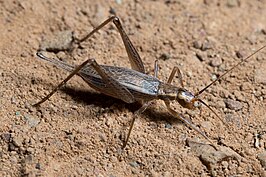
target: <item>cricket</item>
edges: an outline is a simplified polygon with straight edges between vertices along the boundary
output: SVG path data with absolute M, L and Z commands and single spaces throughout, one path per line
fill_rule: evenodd
M 266 47 L 266 44 L 248 56 L 229 69 L 205 87 L 196 93 L 191 92 L 184 88 L 181 71 L 178 67 L 174 67 L 167 81 L 165 82 L 159 80 L 157 76 L 158 74 L 158 60 L 155 61 L 154 70 L 154 75 L 147 75 L 145 69 L 144 65 L 139 54 L 124 30 L 118 16 L 111 16 L 97 27 L 93 29 L 90 33 L 83 38 L 76 41 L 77 45 L 86 40 L 106 25 L 113 21 L 121 37 L 127 53 L 132 69 L 98 64 L 96 60 L 91 57 L 81 64 L 76 66 L 70 65 L 57 59 L 47 58 L 40 50 L 37 53 L 38 58 L 46 61 L 58 67 L 70 72 L 67 78 L 65 79 L 59 84 L 46 96 L 33 106 L 38 106 L 47 100 L 61 87 L 75 75 L 79 76 L 92 88 L 104 94 L 121 100 L 127 103 L 139 102 L 142 106 L 136 111 L 135 111 L 126 137 L 123 143 L 122 149 L 126 148 L 136 118 L 148 108 L 153 100 L 163 100 L 168 111 L 171 115 L 179 119 L 206 139 L 210 144 L 214 146 L 214 143 L 204 133 L 181 114 L 174 110 L 171 106 L 171 102 L 177 102 L 184 108 L 192 110 L 200 107 L 203 105 L 207 107 L 227 128 L 230 131 L 229 125 L 207 104 L 200 98 L 201 94 L 224 76 L 249 59 L 254 55 Z M 179 80 L 180 87 L 173 85 L 172 82 L 176 75 Z

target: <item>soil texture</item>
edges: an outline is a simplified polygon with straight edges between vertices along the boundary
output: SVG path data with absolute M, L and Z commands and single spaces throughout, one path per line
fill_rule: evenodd
M 69 73 L 36 58 L 37 50 L 46 50 L 45 55 L 68 63 L 77 65 L 89 58 L 95 58 L 99 64 L 131 68 L 121 37 L 114 24 L 110 23 L 78 46 L 73 44 L 73 40 L 82 38 L 110 16 L 115 14 L 119 17 L 126 32 L 142 58 L 147 74 L 154 75 L 154 62 L 158 59 L 159 69 L 158 76 L 160 80 L 166 82 L 174 66 L 180 67 L 185 88 L 195 93 L 203 88 L 237 63 L 266 44 L 266 0 L 186 0 L 148 0 L 144 1 L 116 0 L 105 1 L 79 0 L 60 1 L 56 0 L 37 1 L 33 0 L 0 0 L 0 163 L 0 176 L 149 176 L 265 176 L 266 158 L 266 50 L 262 50 L 232 71 L 199 96 L 230 126 L 225 125 L 204 105 L 200 109 L 190 110 L 183 108 L 176 102 L 171 103 L 172 108 L 180 113 L 208 136 L 219 149 L 214 148 L 199 134 L 175 117 L 168 113 L 163 101 L 155 100 L 147 110 L 136 119 L 133 130 L 126 148 L 122 150 L 122 145 L 135 111 L 141 106 L 137 103 L 129 104 L 96 91 L 90 87 L 79 77 L 75 76 L 49 99 L 38 107 L 31 106 L 51 91 L 61 81 L 67 77 Z M 175 76 L 173 84 L 180 87 L 179 79 Z

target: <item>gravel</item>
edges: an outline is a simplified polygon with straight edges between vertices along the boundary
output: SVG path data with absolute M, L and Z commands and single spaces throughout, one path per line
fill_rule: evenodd
M 224 100 L 225 103 L 227 108 L 229 108 L 229 109 L 237 111 L 242 109 L 243 107 L 242 103 L 241 102 L 230 99 L 228 99 Z

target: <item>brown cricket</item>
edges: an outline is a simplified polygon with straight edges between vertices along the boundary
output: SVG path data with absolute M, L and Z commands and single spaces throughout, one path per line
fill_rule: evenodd
M 142 107 L 135 112 L 129 128 L 129 130 L 125 140 L 123 143 L 123 148 L 125 148 L 128 142 L 136 117 L 145 111 L 151 103 L 152 100 L 163 100 L 168 111 L 174 116 L 180 119 L 187 125 L 196 131 L 200 134 L 213 145 L 212 141 L 199 129 L 189 121 L 185 119 L 183 115 L 171 108 L 170 101 L 176 101 L 183 107 L 189 109 L 194 109 L 200 107 L 202 103 L 209 109 L 225 124 L 230 132 L 229 125 L 220 118 L 217 113 L 201 99 L 199 97 L 204 91 L 238 66 L 266 47 L 266 45 L 262 47 L 250 55 L 243 59 L 215 80 L 198 92 L 194 94 L 184 88 L 181 72 L 178 67 L 174 67 L 166 83 L 157 79 L 157 74 L 158 70 L 157 61 L 155 61 L 154 76 L 147 75 L 142 61 L 137 51 L 124 30 L 118 17 L 112 16 L 103 22 L 85 37 L 76 41 L 79 44 L 87 39 L 103 27 L 110 22 L 113 22 L 117 28 L 121 36 L 128 55 L 128 56 L 132 69 L 127 68 L 103 65 L 98 64 L 95 59 L 88 59 L 80 65 L 76 66 L 73 66 L 59 60 L 51 59 L 45 56 L 41 52 L 37 52 L 38 57 L 72 73 L 59 84 L 45 97 L 42 100 L 35 104 L 35 106 L 39 105 L 48 99 L 62 86 L 76 74 L 79 76 L 94 89 L 102 93 L 122 100 L 127 103 L 131 103 L 138 102 L 142 103 Z M 176 74 L 178 74 L 178 77 L 181 87 L 176 86 L 171 84 Z

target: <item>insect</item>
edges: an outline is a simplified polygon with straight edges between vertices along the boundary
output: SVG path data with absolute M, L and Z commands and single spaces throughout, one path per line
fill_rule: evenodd
M 194 94 L 184 88 L 182 77 L 179 67 L 174 67 L 167 81 L 167 82 L 160 81 L 157 77 L 158 69 L 157 61 L 155 61 L 154 74 L 153 76 L 147 75 L 142 61 L 137 51 L 124 30 L 118 17 L 112 16 L 106 20 L 93 30 L 85 37 L 77 41 L 78 44 L 86 40 L 96 32 L 109 23 L 113 22 L 118 30 L 125 46 L 132 69 L 127 68 L 103 65 L 99 65 L 95 59 L 88 59 L 80 65 L 76 66 L 73 66 L 59 60 L 52 59 L 45 56 L 39 51 L 37 55 L 40 59 L 45 60 L 56 66 L 58 66 L 72 73 L 51 91 L 48 95 L 34 105 L 39 105 L 48 99 L 62 86 L 76 74 L 82 78 L 89 86 L 102 93 L 122 100 L 127 103 L 139 102 L 143 105 L 134 114 L 132 121 L 131 121 L 128 133 L 122 147 L 125 148 L 128 142 L 136 117 L 142 113 L 151 105 L 151 101 L 160 99 L 163 100 L 169 113 L 176 117 L 200 134 L 213 145 L 212 141 L 199 129 L 182 115 L 171 108 L 171 102 L 174 101 L 178 102 L 183 108 L 192 109 L 198 108 L 203 104 L 221 120 L 227 127 L 230 130 L 227 123 L 223 121 L 214 110 L 203 101 L 199 97 L 204 91 L 238 66 L 266 47 L 266 45 L 262 47 L 235 65 L 200 91 Z M 171 84 L 177 73 L 181 88 Z

